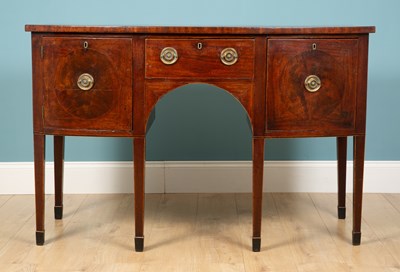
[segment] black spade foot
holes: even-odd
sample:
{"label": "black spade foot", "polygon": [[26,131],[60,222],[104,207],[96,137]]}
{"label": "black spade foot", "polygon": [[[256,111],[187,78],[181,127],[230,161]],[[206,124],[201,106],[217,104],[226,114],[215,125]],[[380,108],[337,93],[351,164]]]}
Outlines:
{"label": "black spade foot", "polygon": [[60,220],[58,219],[62,219],[63,215],[63,206],[56,206],[55,205],[54,210],[55,219]]}
{"label": "black spade foot", "polygon": [[261,238],[259,237],[253,237],[252,240],[252,248],[253,252],[260,252],[261,244]]}
{"label": "black spade foot", "polygon": [[355,246],[360,245],[361,241],[361,232],[353,232],[352,235],[352,244]]}
{"label": "black spade foot", "polygon": [[44,231],[36,231],[36,245],[40,246],[44,245],[45,235]]}
{"label": "black spade foot", "polygon": [[338,218],[341,219],[345,219],[346,217],[346,207],[338,207]]}
{"label": "black spade foot", "polygon": [[135,237],[135,251],[138,252],[143,252],[144,244],[144,237]]}

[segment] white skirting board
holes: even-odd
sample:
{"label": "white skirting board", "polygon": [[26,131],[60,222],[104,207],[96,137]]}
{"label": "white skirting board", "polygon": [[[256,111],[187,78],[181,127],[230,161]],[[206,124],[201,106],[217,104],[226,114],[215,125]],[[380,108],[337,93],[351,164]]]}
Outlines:
{"label": "white skirting board", "polygon": [[[146,193],[218,193],[251,192],[251,176],[252,163],[248,161],[210,161],[176,162],[171,161],[167,162],[146,162]],[[264,170],[264,192],[337,192],[337,173],[335,161],[265,161]],[[133,162],[65,162],[64,193],[72,194],[133,193]],[[364,175],[364,192],[383,193],[400,193],[400,161],[366,161]],[[34,194],[34,171],[32,162],[22,163],[10,163],[0,163],[0,194]],[[52,194],[54,189],[53,174],[53,163],[46,163],[46,193]],[[348,162],[347,173],[347,191],[352,192],[352,162]]]}

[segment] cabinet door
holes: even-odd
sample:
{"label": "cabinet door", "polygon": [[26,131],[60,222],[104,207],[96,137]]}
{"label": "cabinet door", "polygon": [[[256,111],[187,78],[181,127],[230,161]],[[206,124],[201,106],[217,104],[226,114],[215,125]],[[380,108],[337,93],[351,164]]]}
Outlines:
{"label": "cabinet door", "polygon": [[266,135],[295,136],[317,136],[351,134],[355,129],[357,86],[358,39],[346,39],[328,38],[324,39],[300,38],[270,38],[268,40],[267,55],[266,120]]}
{"label": "cabinet door", "polygon": [[94,130],[119,131],[132,131],[132,40],[128,38],[75,37],[44,37],[42,42],[43,48],[43,77],[45,89],[44,96],[44,109],[43,116],[45,130],[49,131],[62,129],[64,133],[69,130],[76,134],[84,134],[88,131]]}

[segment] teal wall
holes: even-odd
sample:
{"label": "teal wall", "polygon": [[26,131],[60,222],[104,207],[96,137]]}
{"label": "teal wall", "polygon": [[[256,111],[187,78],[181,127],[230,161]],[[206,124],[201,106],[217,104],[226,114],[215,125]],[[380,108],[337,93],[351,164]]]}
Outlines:
{"label": "teal wall", "polygon": [[[24,24],[80,24],[103,25],[250,25],[277,26],[340,25],[376,25],[377,33],[370,36],[369,88],[366,156],[368,160],[400,160],[400,144],[398,138],[400,134],[400,48],[400,0],[301,0],[282,0],[278,1],[254,0],[204,0],[200,1],[174,0],[141,1],[123,0],[106,1],[102,0],[70,0],[66,1],[48,0],[33,1],[23,0],[3,0],[0,7],[0,162],[32,161],[31,71],[30,34],[24,32]],[[193,85],[180,88],[166,96],[157,106],[157,118],[148,135],[147,160],[247,160],[251,158],[251,134],[246,122],[242,107],[224,91],[205,85]],[[72,161],[131,160],[131,141],[127,139],[97,138],[69,138],[67,140],[66,159]],[[319,139],[291,139],[266,141],[267,159],[280,160],[329,160],[335,158],[335,140],[331,138]],[[48,138],[48,158],[51,159],[51,137]]]}

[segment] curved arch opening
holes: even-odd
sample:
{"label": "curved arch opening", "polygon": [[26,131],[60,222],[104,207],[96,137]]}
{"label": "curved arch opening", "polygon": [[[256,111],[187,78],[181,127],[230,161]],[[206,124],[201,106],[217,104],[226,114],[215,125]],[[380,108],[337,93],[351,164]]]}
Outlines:
{"label": "curved arch opening", "polygon": [[155,105],[155,120],[150,130],[148,120],[146,137],[147,145],[147,161],[196,161],[247,160],[251,159],[251,141],[252,137],[251,126],[247,112],[240,102],[228,91],[210,84],[196,84],[181,86],[170,91],[162,97]]}

